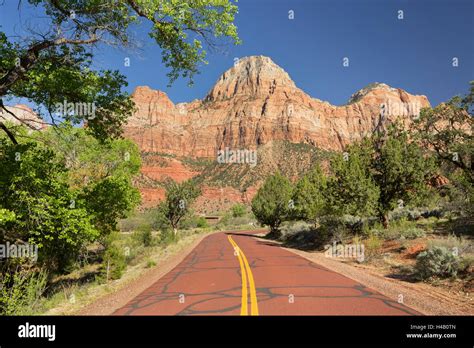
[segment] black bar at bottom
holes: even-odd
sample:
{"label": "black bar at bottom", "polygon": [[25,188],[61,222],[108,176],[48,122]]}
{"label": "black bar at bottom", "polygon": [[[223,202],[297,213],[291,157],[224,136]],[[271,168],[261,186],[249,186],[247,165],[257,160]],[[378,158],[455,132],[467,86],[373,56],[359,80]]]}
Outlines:
{"label": "black bar at bottom", "polygon": [[[148,344],[169,346],[183,344],[188,346],[205,345],[247,344],[251,343],[261,345],[275,344],[291,346],[306,344],[317,345],[375,345],[379,346],[390,345],[430,346],[445,345],[450,347],[457,346],[473,346],[474,338],[474,316],[422,316],[416,317],[344,316],[310,316],[292,317],[288,316],[272,317],[180,317],[138,316],[133,317],[107,316],[38,316],[32,317],[16,316],[14,317],[0,317],[0,347],[5,348],[13,346],[34,346],[77,345],[81,346],[128,345],[135,346]],[[51,332],[50,328],[42,325],[54,325],[54,341]],[[19,335],[40,335],[48,337],[19,337]]]}

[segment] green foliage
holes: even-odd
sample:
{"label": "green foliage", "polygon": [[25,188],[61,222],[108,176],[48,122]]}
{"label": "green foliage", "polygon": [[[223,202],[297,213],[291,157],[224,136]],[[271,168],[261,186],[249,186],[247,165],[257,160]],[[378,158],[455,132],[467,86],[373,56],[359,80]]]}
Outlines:
{"label": "green foliage", "polygon": [[207,220],[203,217],[202,216],[197,219],[197,227],[200,228],[204,228],[208,227],[208,225]]}
{"label": "green foliage", "polygon": [[410,140],[407,132],[401,129],[397,124],[392,124],[385,135],[380,134],[374,139],[375,149],[375,156],[371,164],[372,176],[379,189],[380,194],[378,201],[379,216],[383,219],[384,223],[388,225],[388,219],[387,214],[398,205],[407,205],[411,204],[422,203],[422,199],[428,195],[429,191],[428,181],[434,173],[435,166],[432,158],[425,156],[419,146]]}
{"label": "green foliage", "polygon": [[68,170],[68,180],[71,186],[80,192],[79,197],[83,200],[95,226],[100,232],[102,237],[116,230],[117,219],[124,218],[140,201],[139,191],[132,184],[132,178],[139,173],[141,162],[138,147],[129,140],[122,139],[110,141],[104,143],[87,134],[86,130],[74,128],[69,125],[65,124],[60,127],[60,132],[48,130],[43,139],[48,144],[57,148],[59,158],[66,163]]}
{"label": "green foliage", "polygon": [[116,220],[125,216],[139,201],[139,193],[131,184],[132,177],[139,171],[140,164],[138,148],[125,139],[101,143],[81,129],[75,129],[64,124],[58,133],[49,130],[38,135],[38,142],[30,141],[16,145],[4,142],[0,150],[0,183],[5,189],[0,192],[0,230],[5,231],[0,241],[21,241],[36,244],[39,248],[39,261],[49,269],[63,271],[73,262],[88,243],[104,237],[116,228]]}
{"label": "green foliage", "polygon": [[[153,26],[150,35],[162,49],[163,63],[172,70],[168,75],[171,82],[180,76],[191,78],[189,83],[193,83],[192,77],[197,71],[198,63],[208,63],[204,60],[206,53],[202,48],[202,43],[198,39],[186,40],[191,32],[205,38],[209,44],[212,37],[227,37],[236,43],[240,43],[237,34],[237,29],[233,22],[238,9],[230,0],[200,0],[198,1],[171,1],[167,2],[157,1],[140,1],[144,9],[141,16],[153,21]],[[159,21],[154,18],[167,18],[171,20]],[[212,32],[212,36],[207,34]]]}
{"label": "green foliage", "polygon": [[0,149],[0,185],[3,189],[0,193],[0,208],[15,213],[15,218],[2,223],[3,229],[7,232],[2,235],[0,242],[15,242],[19,240],[37,245],[39,249],[39,262],[46,265],[50,269],[64,269],[74,258],[85,244],[97,238],[98,232],[91,220],[84,201],[80,198],[77,192],[70,190],[67,181],[67,169],[57,158],[51,150],[45,149],[34,143],[18,144],[7,144]]}
{"label": "green foliage", "polygon": [[241,204],[236,204],[231,207],[232,218],[233,217],[235,218],[244,216],[246,213],[246,209],[245,205]]}
{"label": "green foliage", "polygon": [[371,228],[367,228],[365,232],[366,235],[375,235],[386,240],[413,239],[425,237],[426,233],[424,229],[419,228],[415,222],[403,218],[392,222],[387,228],[383,228],[381,222],[376,222]]}
{"label": "green foliage", "polygon": [[316,221],[327,209],[327,203],[326,199],[327,193],[327,179],[318,164],[313,169],[298,181],[294,189],[293,196],[294,208],[292,212],[293,216],[298,219],[303,219],[307,221]]}
{"label": "green foliage", "polygon": [[331,205],[336,213],[364,216],[370,216],[376,213],[384,224],[385,229],[388,225],[388,213],[396,207],[420,203],[430,194],[428,182],[434,172],[435,166],[433,160],[425,155],[417,144],[409,139],[408,133],[395,123],[390,125],[387,132],[377,134],[373,137],[352,145],[348,147],[346,154],[336,156],[331,163],[331,168],[333,175],[330,181],[330,197]]}
{"label": "green foliage", "polygon": [[130,211],[134,207],[140,202],[140,196],[138,190],[133,187],[130,179],[123,177],[109,177],[92,186],[87,186],[81,196],[86,203],[87,210],[91,213],[91,219],[95,226],[100,230],[102,235],[105,235],[116,230],[117,220],[126,216],[126,212]]}
{"label": "green foliage", "polygon": [[442,103],[434,108],[427,108],[423,109],[419,118],[413,123],[413,132],[422,146],[433,149],[439,160],[462,172],[462,177],[472,186],[474,182],[473,158],[474,150],[474,120],[473,116],[474,106],[474,81],[470,81],[470,92],[464,97],[457,96],[453,98],[446,103]]}
{"label": "green foliage", "polygon": [[184,216],[189,213],[191,204],[201,195],[201,191],[192,180],[188,180],[181,183],[170,181],[166,183],[166,194],[165,199],[159,206],[160,215],[161,214],[166,217],[175,234],[176,234],[180,222]]}
{"label": "green foliage", "polygon": [[164,229],[160,231],[160,238],[159,242],[161,246],[166,246],[176,242],[179,240],[179,236],[177,233],[173,233],[171,229]]}
{"label": "green foliage", "polygon": [[156,262],[152,260],[148,260],[146,266],[146,268],[151,268],[156,266]]}
{"label": "green foliage", "polygon": [[15,221],[16,217],[15,213],[6,209],[0,209],[0,226],[8,222],[12,222]]}
{"label": "green foliage", "polygon": [[74,128],[69,124],[65,123],[55,128],[51,128],[41,133],[39,140],[44,143],[49,147],[54,148],[59,158],[64,161],[68,169],[69,178],[69,182],[72,188],[82,188],[87,185],[97,183],[104,179],[111,177],[122,177],[131,178],[140,172],[141,161],[139,147],[132,140],[125,139],[109,140],[104,143],[87,134],[87,130],[82,128]]}
{"label": "green foliage", "polygon": [[410,228],[409,228],[402,232],[402,236],[407,239],[412,239],[421,238],[425,236],[425,231],[422,229],[414,227]]}
{"label": "green foliage", "polygon": [[364,240],[365,257],[370,258],[375,257],[380,254],[380,249],[383,245],[383,241],[380,237],[375,234],[370,234],[366,240]]}
{"label": "green foliage", "polygon": [[349,147],[344,154],[336,154],[331,161],[331,165],[332,177],[328,180],[330,209],[334,212],[339,215],[345,214],[361,216],[372,216],[377,210],[377,203],[380,196],[380,190],[373,179],[370,172],[370,161],[372,157],[370,143],[366,141],[359,144],[355,144]]}
{"label": "green foliage", "polygon": [[277,173],[267,178],[264,183],[259,189],[252,201],[252,210],[257,220],[262,224],[269,226],[273,235],[278,236],[279,234],[278,228],[283,221],[289,217],[291,208],[292,188],[290,181],[279,173]]}
{"label": "green foliage", "polygon": [[127,258],[124,249],[119,246],[116,242],[118,238],[117,234],[112,234],[107,238],[106,249],[103,257],[101,273],[101,276],[105,281],[119,279],[121,278],[127,266]]}
{"label": "green foliage", "polygon": [[244,229],[252,228],[257,225],[255,218],[252,213],[247,213],[242,216],[238,217],[233,217],[232,211],[228,211],[223,214],[216,225],[213,227],[218,230],[233,229],[237,229],[246,228]]}
{"label": "green foliage", "polygon": [[31,270],[19,269],[13,270],[3,269],[0,275],[0,315],[27,315],[33,310],[35,305],[46,289],[47,279],[47,275],[46,271],[42,270],[35,272],[29,271]]}
{"label": "green foliage", "polygon": [[451,277],[455,277],[459,271],[460,265],[459,257],[445,247],[434,246],[425,251],[422,252],[417,256],[415,268],[415,275],[421,279],[426,279],[435,276],[442,278]]}
{"label": "green foliage", "polygon": [[152,231],[151,230],[151,226],[147,225],[142,225],[138,230],[134,232],[134,237],[138,242],[140,244],[146,247],[151,246],[153,241]]}

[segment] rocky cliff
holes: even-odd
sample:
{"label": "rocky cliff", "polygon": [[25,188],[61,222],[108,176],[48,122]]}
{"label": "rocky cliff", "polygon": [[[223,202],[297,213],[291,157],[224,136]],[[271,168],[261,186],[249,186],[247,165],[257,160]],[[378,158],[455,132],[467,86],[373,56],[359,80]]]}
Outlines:
{"label": "rocky cliff", "polygon": [[286,72],[269,58],[261,56],[253,56],[240,59],[236,64],[222,75],[203,100],[198,100],[188,103],[174,104],[165,93],[145,87],[136,87],[133,97],[138,109],[125,128],[126,136],[136,141],[144,152],[155,152],[166,153],[182,156],[215,158],[217,151],[226,147],[251,149],[274,140],[285,140],[295,143],[307,143],[328,150],[341,150],[345,145],[374,131],[379,124],[398,116],[406,118],[407,122],[423,107],[430,106],[426,96],[412,95],[401,89],[391,87],[382,83],[374,83],[353,94],[347,105],[337,106],[311,97],[297,87]]}
{"label": "rocky cliff", "polygon": [[0,109],[0,121],[5,121],[10,122],[16,124],[22,124],[27,125],[30,129],[34,130],[38,130],[46,128],[47,124],[29,107],[22,104],[18,104],[14,106],[7,106],[5,107],[8,112],[1,108]]}

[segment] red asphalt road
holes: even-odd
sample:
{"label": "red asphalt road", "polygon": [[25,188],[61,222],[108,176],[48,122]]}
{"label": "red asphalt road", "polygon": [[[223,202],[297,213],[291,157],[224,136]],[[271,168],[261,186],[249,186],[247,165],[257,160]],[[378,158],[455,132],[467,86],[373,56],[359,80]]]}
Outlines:
{"label": "red asphalt road", "polygon": [[[252,273],[256,291],[256,305],[259,315],[417,315],[417,312],[399,303],[394,299],[390,299],[355,281],[290,252],[267,240],[253,236],[253,232],[221,232],[207,237],[175,268],[123,307],[116,311],[115,315],[240,315],[244,301],[251,315],[251,286],[243,288],[242,283],[250,285],[248,273]],[[245,255],[251,270],[242,272],[247,276],[242,279],[240,260],[228,236],[238,245],[238,249]],[[248,299],[242,297],[248,292]]]}

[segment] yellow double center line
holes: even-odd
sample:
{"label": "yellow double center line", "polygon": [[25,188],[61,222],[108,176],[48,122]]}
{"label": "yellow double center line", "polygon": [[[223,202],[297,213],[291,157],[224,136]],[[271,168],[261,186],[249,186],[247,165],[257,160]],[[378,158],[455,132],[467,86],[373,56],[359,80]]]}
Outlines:
{"label": "yellow double center line", "polygon": [[243,252],[229,234],[228,236],[229,242],[231,243],[234,249],[236,257],[238,257],[241,271],[242,283],[241,315],[248,315],[248,301],[247,280],[248,276],[248,285],[250,293],[251,315],[259,315],[257,300],[255,284],[252,272],[246,257]]}

